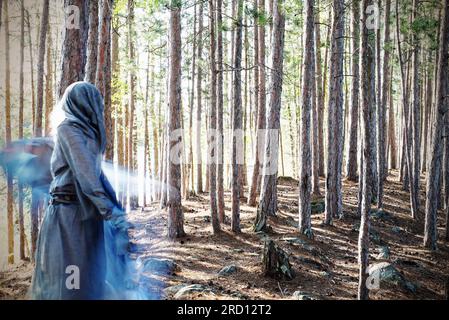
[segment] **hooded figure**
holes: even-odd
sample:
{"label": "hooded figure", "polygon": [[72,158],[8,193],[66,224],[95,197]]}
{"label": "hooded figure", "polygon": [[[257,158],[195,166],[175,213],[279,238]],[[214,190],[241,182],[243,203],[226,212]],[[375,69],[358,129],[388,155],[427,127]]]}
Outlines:
{"label": "hooded figure", "polygon": [[124,279],[127,259],[126,255],[129,242],[127,231],[130,225],[126,221],[123,209],[116,199],[115,192],[102,172],[101,163],[106,143],[106,137],[103,117],[104,109],[103,100],[100,93],[95,86],[86,82],[76,82],[67,88],[61,100],[61,107],[65,114],[65,119],[57,128],[54,150],[51,159],[51,169],[53,180],[50,186],[50,201],[44,216],[38,240],[35,259],[36,265],[32,282],[31,297],[35,299],[93,299],[118,298],[111,294],[111,290],[120,290],[123,283],[119,283],[117,279]]}

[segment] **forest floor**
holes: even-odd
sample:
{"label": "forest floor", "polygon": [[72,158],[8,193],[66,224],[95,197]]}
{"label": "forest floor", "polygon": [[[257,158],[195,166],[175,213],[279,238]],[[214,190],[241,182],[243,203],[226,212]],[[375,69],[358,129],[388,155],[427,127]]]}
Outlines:
{"label": "forest floor", "polygon": [[[333,221],[333,226],[322,225],[324,214],[320,213],[312,215],[314,239],[310,240],[297,234],[298,215],[297,210],[298,182],[290,178],[280,178],[278,188],[279,211],[277,217],[270,217],[269,224],[273,229],[267,234],[252,232],[256,209],[241,203],[241,218],[242,234],[231,233],[229,220],[222,227],[223,231],[218,235],[212,235],[210,220],[208,194],[204,193],[183,201],[186,237],[175,241],[169,241],[166,236],[167,215],[165,210],[160,210],[157,203],[144,209],[133,211],[129,218],[135,225],[132,235],[135,244],[132,256],[143,261],[152,261],[143,273],[141,285],[153,293],[152,297],[167,299],[177,298],[190,299],[292,299],[294,291],[298,299],[356,299],[358,276],[357,248],[359,219],[356,214],[357,204],[357,184],[343,180],[343,203],[344,217]],[[423,249],[423,221],[415,221],[410,217],[409,196],[397,179],[397,172],[391,172],[385,185],[385,211],[379,215],[375,210],[371,217],[370,264],[389,262],[397,274],[392,276],[393,281],[381,281],[379,289],[370,290],[370,299],[444,299],[446,282],[449,276],[449,243],[440,240],[436,253]],[[272,239],[290,255],[290,261],[296,277],[292,280],[279,280],[263,277],[261,255],[266,238]],[[0,274],[0,299],[24,299],[29,285],[32,271],[31,263],[21,263]],[[444,223],[443,213],[439,211],[438,223],[441,240]],[[420,213],[424,211],[424,181],[421,185],[421,204]],[[230,204],[230,194],[225,192],[226,204]],[[226,212],[229,217],[230,208],[226,206]],[[229,268],[219,274],[223,267]],[[321,189],[324,194],[324,180]]]}

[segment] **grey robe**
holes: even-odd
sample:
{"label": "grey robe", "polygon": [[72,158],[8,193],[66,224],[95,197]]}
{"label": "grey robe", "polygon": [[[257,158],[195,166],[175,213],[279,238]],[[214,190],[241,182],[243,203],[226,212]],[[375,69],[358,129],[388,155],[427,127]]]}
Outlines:
{"label": "grey robe", "polygon": [[108,285],[116,288],[123,285],[116,280],[124,276],[126,258],[114,249],[114,237],[117,232],[105,221],[117,210],[122,210],[115,197],[115,193],[101,171],[101,160],[106,141],[103,120],[103,103],[100,93],[93,85],[80,81],[68,87],[61,101],[66,118],[58,127],[51,163],[53,179],[50,188],[50,195],[63,199],[68,196],[69,201],[50,204],[47,209],[43,220],[38,240],[36,255],[36,266],[32,284],[31,294],[33,299],[101,299],[108,298],[107,285],[107,276],[111,279]]}

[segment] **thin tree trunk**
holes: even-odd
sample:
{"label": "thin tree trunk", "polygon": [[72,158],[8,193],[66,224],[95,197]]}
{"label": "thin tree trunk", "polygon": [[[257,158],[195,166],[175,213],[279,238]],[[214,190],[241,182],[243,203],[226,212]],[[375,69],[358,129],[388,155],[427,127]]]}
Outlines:
{"label": "thin tree trunk", "polygon": [[221,223],[225,223],[225,213],[224,190],[224,183],[223,179],[224,169],[223,165],[224,161],[224,154],[223,145],[224,141],[223,128],[223,37],[222,27],[223,22],[222,13],[223,0],[217,0],[217,76],[217,133],[218,143],[217,154],[218,152],[217,161],[217,202],[218,216]]}
{"label": "thin tree trunk", "polygon": [[[98,45],[99,31],[99,2],[103,6],[105,3],[101,0],[95,1],[89,0],[89,19],[88,17],[89,25],[88,37],[87,52],[87,57],[86,68],[85,81],[95,84],[96,75],[97,69],[97,55],[99,47]],[[100,47],[101,50],[101,44]]]}
{"label": "thin tree trunk", "polygon": [[312,103],[313,95],[312,96],[314,77],[314,66],[313,57],[314,53],[313,49],[314,45],[313,35],[314,25],[314,0],[308,0],[305,4],[306,17],[304,25],[303,32],[305,34],[304,49],[302,99],[301,120],[300,158],[299,185],[299,199],[298,203],[299,209],[299,232],[312,239],[313,236],[311,224],[311,177],[312,173],[311,152],[311,145],[310,132],[311,127],[310,122],[312,107],[315,103]]}
{"label": "thin tree trunk", "polygon": [[[420,40],[415,36],[412,37],[412,42],[414,46],[412,58],[413,72],[412,77],[413,81],[412,88],[413,99],[411,116],[412,128],[412,145],[413,149],[412,162],[413,166],[412,173],[410,177],[411,182],[415,190],[414,199],[417,211],[419,207],[420,163],[420,137],[421,119],[420,115],[421,105],[421,99],[420,95],[421,91],[420,76]],[[417,21],[421,18],[418,15],[418,0],[413,0],[413,22]]]}
{"label": "thin tree trunk", "polygon": [[[316,54],[315,61],[316,83],[317,106],[318,136],[318,142],[317,144],[319,152],[319,165],[318,172],[320,176],[324,176],[324,129],[323,125],[324,105],[324,96],[325,94],[323,86],[322,56],[321,53],[321,41],[320,26],[319,13],[316,17],[315,34],[315,56]],[[316,3],[316,7],[319,8],[319,0]]]}
{"label": "thin tree trunk", "polygon": [[[361,31],[361,79],[362,85],[361,89],[362,113],[363,123],[362,121],[363,143],[363,172],[360,173],[363,175],[363,186],[361,206],[361,219],[358,243],[359,280],[358,291],[358,300],[365,300],[369,298],[369,292],[367,284],[369,259],[369,235],[370,225],[369,218],[372,196],[372,182],[373,178],[372,171],[372,160],[374,156],[370,144],[372,140],[373,130],[372,120],[375,116],[374,112],[375,108],[375,65],[374,50],[375,46],[374,39],[374,31],[366,27],[363,27]],[[367,9],[374,2],[371,0],[362,0],[362,26],[365,26],[368,18]]]}
{"label": "thin tree trunk", "polygon": [[215,0],[208,0],[209,6],[210,50],[210,110],[208,143],[209,153],[208,151],[209,157],[208,165],[209,173],[209,194],[210,200],[211,220],[214,234],[220,233],[220,222],[218,217],[217,204],[217,194],[216,190],[217,186],[216,176],[217,172],[216,165],[216,155],[215,157],[216,150],[215,146],[217,137],[215,132],[217,123],[217,85],[216,58],[215,19]]}
{"label": "thin tree trunk", "polygon": [[36,137],[42,137],[42,129],[44,98],[44,75],[46,39],[49,22],[49,0],[44,0],[42,12],[39,42],[38,68],[37,77],[37,96],[36,121],[34,133]]}
{"label": "thin tree trunk", "polygon": [[[24,58],[25,36],[25,17],[24,0],[20,0],[20,10],[21,14],[20,21],[20,71],[19,88],[20,92],[19,101],[19,122],[18,127],[19,135],[19,139],[23,139],[24,115]],[[26,236],[25,238],[24,215],[24,197],[23,184],[19,179],[18,184],[18,207],[19,229],[19,255],[21,260],[25,260],[25,244]],[[1,19],[1,8],[0,10],[0,21]]]}
{"label": "thin tree trunk", "polygon": [[[169,30],[170,34],[170,51],[169,55],[170,59],[169,72],[169,144],[169,151],[172,150],[181,143],[181,135],[175,134],[175,130],[180,130],[181,102],[181,10],[181,4],[176,0],[171,0],[170,13],[170,26]],[[181,200],[181,188],[180,184],[181,174],[181,168],[179,163],[171,158],[167,160],[169,168],[168,175],[168,181],[169,185],[168,192],[168,230],[169,238],[177,238],[185,236],[183,224],[183,214]]]}
{"label": "thin tree trunk", "polygon": [[[10,47],[9,22],[8,1],[4,1],[3,14],[4,14],[5,44],[5,111],[4,115],[5,123],[5,143],[8,144],[11,142],[11,93],[10,70]],[[8,264],[14,264],[14,227],[13,204],[13,176],[8,172],[7,174],[7,190],[6,201],[8,240]]]}
{"label": "thin tree trunk", "polygon": [[197,168],[196,191],[198,193],[203,193],[202,170],[202,161],[201,138],[201,128],[202,106],[202,59],[203,37],[203,2],[199,2],[199,7],[198,20],[199,18],[198,27],[198,52],[197,57],[198,61],[197,80],[197,97],[196,132],[196,158]]}
{"label": "thin tree trunk", "polygon": [[[95,84],[102,94],[104,99],[104,116],[107,144],[106,143],[105,157],[106,159],[112,161],[114,154],[114,123],[112,117],[114,112],[111,100],[111,79],[112,81],[111,72],[111,22],[113,6],[113,0],[101,0],[100,17],[98,49],[98,56],[96,69]],[[131,40],[130,47],[130,53],[134,50]],[[131,81],[130,89],[132,90],[134,85]],[[132,58],[130,56],[130,60],[132,64],[134,63]],[[130,104],[132,111],[134,106]],[[131,120],[133,116],[133,113],[131,113]],[[130,39],[134,36],[131,34]],[[132,128],[130,125],[130,131]]]}
{"label": "thin tree trunk", "polygon": [[52,55],[51,46],[52,42],[51,38],[50,25],[48,31],[47,45],[46,62],[45,91],[45,135],[50,137],[51,131],[51,114],[53,110],[54,101],[53,100],[53,91],[52,93],[53,88],[52,79],[53,75],[52,64]]}
{"label": "thin tree trunk", "polygon": [[[265,132],[262,130],[266,128],[266,103],[265,58],[265,25],[261,25],[257,22],[258,38],[258,95],[258,107],[257,132],[256,149],[253,169],[250,189],[248,197],[248,205],[252,206],[256,206],[256,199],[261,178],[260,175],[261,157],[263,158],[263,154],[262,150],[265,150]],[[263,15],[265,12],[265,0],[259,0],[258,6],[259,15]]]}
{"label": "thin tree trunk", "polygon": [[193,154],[193,115],[195,92],[195,83],[196,61],[196,49],[197,41],[196,37],[197,29],[196,30],[197,24],[197,3],[194,6],[193,32],[192,48],[191,83],[191,88],[189,100],[189,156],[188,167],[191,183],[190,193],[194,195],[194,177]]}
{"label": "thin tree trunk", "polygon": [[358,139],[359,107],[359,81],[360,41],[360,0],[355,0],[352,4],[352,40],[352,75],[351,96],[350,113],[349,136],[349,143],[347,159],[347,179],[350,181],[357,181],[357,175]]}
{"label": "thin tree trunk", "polygon": [[35,92],[34,71],[34,66],[32,38],[31,36],[30,15],[28,11],[26,9],[27,20],[26,20],[28,32],[29,51],[30,61],[30,66],[31,88],[31,106],[33,131],[34,133],[35,123],[36,104],[35,97]]}
{"label": "thin tree trunk", "polygon": [[[385,139],[386,133],[385,129],[386,127],[386,113],[389,89],[390,87],[389,71],[390,67],[389,64],[390,56],[388,48],[384,49],[382,71],[383,77],[382,81],[378,79],[378,92],[380,89],[380,85],[382,84],[381,98],[378,102],[378,109],[377,113],[378,121],[378,138],[377,161],[378,172],[377,187],[377,205],[379,210],[383,210],[383,196],[384,182],[386,173],[384,172],[386,157]],[[390,31],[389,24],[390,16],[391,0],[386,0],[385,5],[385,14],[384,46],[389,45],[390,39]],[[380,56],[380,43],[378,43],[378,56]],[[382,67],[378,65],[377,67],[379,71]],[[380,36],[379,36],[377,41],[380,42]],[[380,61],[379,57],[378,59],[378,64]],[[377,33],[380,34],[380,29]],[[380,79],[380,70],[379,72],[379,77]]]}

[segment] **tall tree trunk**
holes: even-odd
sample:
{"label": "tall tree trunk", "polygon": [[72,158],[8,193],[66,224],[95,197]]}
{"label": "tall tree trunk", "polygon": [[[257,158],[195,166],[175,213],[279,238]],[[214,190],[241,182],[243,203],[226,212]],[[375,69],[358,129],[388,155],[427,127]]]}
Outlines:
{"label": "tall tree trunk", "polygon": [[363,175],[363,186],[361,206],[361,221],[358,242],[359,279],[358,292],[358,300],[365,300],[369,298],[369,291],[367,285],[369,258],[369,233],[370,225],[369,218],[372,196],[372,181],[373,177],[372,172],[372,160],[374,156],[370,144],[372,140],[373,130],[372,120],[375,116],[374,112],[375,108],[375,63],[374,52],[375,48],[374,37],[374,31],[368,28],[367,23],[368,16],[367,9],[374,2],[371,0],[362,0],[362,10],[361,51],[361,79],[362,85],[361,89],[362,113],[363,123],[362,121],[363,143],[363,172],[359,173]]}
{"label": "tall tree trunk", "polygon": [[30,61],[30,66],[31,88],[31,106],[33,131],[34,133],[35,123],[36,104],[35,97],[35,93],[34,72],[33,46],[32,43],[30,17],[29,11],[26,10],[27,19],[26,20],[28,32],[29,51]]}
{"label": "tall tree trunk", "polygon": [[[252,206],[256,206],[256,199],[261,178],[260,173],[261,159],[263,162],[263,154],[262,150],[265,150],[265,132],[262,130],[266,128],[266,96],[265,63],[265,25],[257,22],[258,38],[258,107],[257,132],[256,149],[253,169],[250,189],[248,197],[248,205]],[[259,0],[258,14],[261,15],[265,14],[265,0]]]}
{"label": "tall tree trunk", "polygon": [[217,85],[216,58],[215,19],[215,0],[208,0],[209,6],[210,50],[210,110],[208,143],[209,153],[208,151],[209,159],[208,163],[209,175],[209,194],[210,200],[211,220],[214,234],[220,232],[220,223],[218,217],[217,205],[216,178],[217,171],[216,166],[216,142],[217,137],[215,132],[217,123]]}
{"label": "tall tree trunk", "polygon": [[53,103],[54,105],[53,96],[53,86],[52,79],[53,75],[52,60],[52,52],[51,48],[52,42],[50,29],[50,25],[48,29],[47,46],[46,61],[45,92],[45,135],[50,137],[51,131],[51,114],[53,110]]}
{"label": "tall tree trunk", "polygon": [[188,167],[191,183],[190,193],[194,195],[194,177],[193,154],[193,112],[194,108],[195,88],[196,59],[196,50],[197,40],[196,36],[197,30],[197,4],[195,4],[194,7],[193,30],[192,51],[191,79],[191,88],[189,100],[189,156]]}
{"label": "tall tree trunk", "polygon": [[447,69],[448,71],[449,51],[448,53],[449,41],[448,37],[449,31],[449,0],[444,1],[441,25],[439,48],[439,57],[437,79],[436,103],[437,115],[435,119],[431,145],[430,162],[426,190],[425,222],[424,237],[424,247],[435,250],[437,246],[437,240],[438,236],[437,227],[437,222],[438,190],[440,186],[440,180],[443,152],[443,135],[444,119],[447,115],[449,106],[447,102],[448,92],[447,86],[449,82]]}
{"label": "tall tree trunk", "polygon": [[409,101],[408,94],[407,81],[408,77],[405,72],[405,66],[402,53],[400,35],[399,12],[399,5],[396,1],[396,26],[398,49],[398,53],[400,65],[401,73],[402,101],[403,106],[404,126],[404,153],[407,170],[410,183],[411,214],[414,219],[418,217],[418,205],[416,201],[417,189],[414,188],[417,187],[413,184],[412,163],[412,145],[411,141],[412,132],[410,127],[409,118]]}
{"label": "tall tree trunk", "polygon": [[97,56],[98,50],[102,46],[98,47],[99,29],[98,27],[99,23],[99,3],[106,5],[102,0],[95,1],[89,0],[89,25],[87,51],[87,57],[86,68],[85,81],[95,84],[96,75],[97,69]]}
{"label": "tall tree trunk", "polygon": [[[134,161],[134,123],[135,113],[136,91],[136,67],[135,58],[134,35],[134,9],[135,5],[134,0],[128,0],[128,57],[130,62],[129,79],[128,108],[129,106],[128,127],[128,171],[130,174],[135,170]],[[134,185],[129,184],[129,189],[130,194],[129,199],[131,208],[133,209],[137,207],[137,201],[136,197],[133,192]]]}
{"label": "tall tree trunk", "polygon": [[[5,43],[5,111],[4,115],[5,123],[5,143],[8,144],[11,142],[11,94],[10,71],[10,47],[9,22],[8,1],[4,1],[3,13],[4,15]],[[8,247],[8,264],[14,264],[14,228],[13,205],[13,182],[12,175],[7,171],[7,198],[6,207],[7,213]]]}
{"label": "tall tree trunk", "polygon": [[[261,188],[261,192],[254,230],[259,231],[266,229],[267,216],[274,216],[277,210],[277,182],[278,160],[280,120],[281,98],[282,94],[283,74],[284,41],[285,21],[285,16],[282,0],[273,0],[273,38],[271,60],[271,74],[270,97],[269,109],[267,121],[267,132],[265,138],[262,181]],[[260,42],[262,37],[258,37]]]}
{"label": "tall tree trunk", "polygon": [[[319,9],[316,16],[315,35],[315,56],[316,54],[315,61],[316,83],[317,106],[318,136],[318,142],[317,144],[319,152],[319,165],[318,172],[320,176],[324,176],[324,129],[323,125],[324,105],[324,98],[325,93],[323,89],[323,75],[322,66],[321,43],[320,25],[319,14]],[[316,0],[316,7],[319,8],[319,0]]]}
{"label": "tall tree trunk", "polygon": [[[378,107],[377,113],[378,123],[377,130],[378,132],[377,159],[378,174],[377,179],[377,205],[379,210],[383,210],[383,200],[385,173],[384,171],[386,159],[386,152],[387,150],[385,146],[386,126],[386,113],[389,89],[390,88],[389,71],[390,67],[389,64],[390,56],[388,47],[390,40],[390,31],[389,24],[390,16],[391,0],[386,0],[385,6],[384,33],[384,45],[383,64],[381,68],[380,63],[377,67],[379,71],[382,67],[383,78],[381,82],[380,78],[380,70],[378,76],[378,91],[381,91],[381,97],[377,103]],[[380,57],[380,43],[378,45],[378,57]],[[378,42],[380,42],[380,35],[378,37]],[[377,34],[380,34],[380,30],[378,30]],[[380,58],[378,58],[378,63],[380,62]],[[382,83],[382,91],[380,87]]]}
{"label": "tall tree trunk", "polygon": [[344,26],[344,4],[342,0],[333,0],[334,13],[331,46],[330,84],[329,89],[328,118],[328,144],[327,148],[328,152],[327,163],[326,190],[325,205],[326,210],[325,215],[325,224],[330,224],[333,217],[338,217],[342,215],[341,182],[341,167],[343,134],[342,129],[343,91],[342,83],[343,77]]}
{"label": "tall tree trunk", "polygon": [[[111,79],[112,81],[111,72],[111,22],[113,6],[113,0],[102,0],[100,11],[99,39],[98,44],[98,55],[95,79],[95,84],[102,94],[104,101],[104,116],[107,144],[106,143],[105,157],[106,159],[112,161],[114,154],[114,123],[111,115],[114,113],[111,96]],[[134,50],[131,40],[130,53]],[[130,59],[132,65],[134,63],[133,59]],[[131,81],[131,89],[134,85]],[[133,109],[132,104],[130,104],[132,111]],[[129,38],[132,39],[132,34]],[[132,118],[133,113],[131,113]]]}
{"label": "tall tree trunk", "polygon": [[217,154],[218,152],[217,161],[217,199],[218,215],[220,222],[224,223],[225,221],[224,183],[223,179],[224,172],[224,154],[223,145],[224,141],[223,126],[223,57],[223,34],[222,29],[223,21],[222,12],[223,0],[217,0],[217,76],[217,133],[218,143]]}
{"label": "tall tree trunk", "polygon": [[350,181],[357,181],[357,175],[358,139],[359,107],[359,76],[360,46],[360,0],[355,0],[352,4],[352,40],[352,75],[351,96],[350,113],[349,136],[349,143],[347,159],[347,179]]}
{"label": "tall tree trunk", "polygon": [[[410,179],[412,185],[415,190],[414,196],[417,210],[419,207],[419,196],[420,174],[420,135],[421,121],[420,117],[421,103],[421,99],[420,95],[421,91],[420,76],[420,40],[417,36],[413,35],[412,39],[412,43],[414,46],[412,56],[412,64],[413,68],[412,79],[412,95],[413,99],[411,116],[412,132],[412,149],[413,147],[412,163],[413,167]],[[418,15],[418,0],[413,0],[413,22],[419,21],[420,17]]]}
{"label": "tall tree trunk", "polygon": [[[171,0],[170,9],[170,16],[169,37],[170,41],[169,52],[170,61],[169,70],[169,136],[168,146],[170,151],[181,144],[181,135],[175,134],[175,130],[179,130],[181,127],[180,121],[181,113],[181,14],[181,3],[176,0]],[[167,160],[169,168],[168,173],[168,182],[170,187],[168,189],[168,232],[169,238],[177,238],[185,236],[183,224],[183,214],[181,200],[181,189],[180,182],[181,176],[181,167],[178,161],[171,158]]]}
{"label": "tall tree trunk", "polygon": [[[431,125],[431,120],[432,98],[433,94],[432,85],[432,74],[430,66],[427,66],[427,74],[425,96],[424,117],[423,121],[424,125],[421,145],[422,159],[421,172],[426,172],[427,164],[428,160],[427,156],[429,136],[429,132],[430,132],[429,128]],[[431,62],[431,56],[429,53],[429,59]]]}
{"label": "tall tree trunk", "polygon": [[233,232],[240,232],[240,188],[242,188],[240,176],[243,147],[242,140],[242,81],[241,77],[242,59],[242,30],[243,0],[237,0],[236,16],[235,18],[236,22],[234,51],[233,62],[234,73],[233,86],[233,119],[232,156],[232,205],[231,228]]}
{"label": "tall tree trunk", "polygon": [[314,41],[313,37],[314,23],[314,0],[307,0],[305,4],[306,17],[304,25],[303,32],[305,34],[304,49],[302,98],[301,121],[300,157],[299,176],[299,199],[298,203],[299,209],[299,232],[312,239],[313,236],[311,224],[311,201],[310,197],[311,191],[311,177],[312,173],[311,166],[311,145],[310,132],[311,127],[310,122],[313,96],[312,95],[314,76],[313,53]]}
{"label": "tall tree trunk", "polygon": [[[396,117],[394,110],[394,103],[392,87],[392,81],[390,80],[390,85],[388,90],[389,94],[389,108],[388,137],[389,141],[390,169],[398,169],[397,162],[397,152],[396,131],[395,117]],[[392,80],[393,70],[393,66],[391,66],[390,77],[388,78]]]}
{"label": "tall tree trunk", "polygon": [[[21,14],[20,21],[20,71],[19,88],[20,92],[19,101],[19,122],[18,127],[19,135],[19,139],[23,139],[24,115],[24,58],[25,36],[25,17],[24,0],[20,0],[20,10]],[[18,207],[19,229],[19,255],[21,260],[25,260],[25,242],[24,211],[24,197],[23,184],[19,179],[18,184]],[[1,19],[1,8],[0,10],[0,21]]]}
{"label": "tall tree trunk", "polygon": [[202,66],[203,62],[202,60],[203,38],[203,2],[199,2],[198,25],[198,34],[197,38],[198,44],[198,52],[197,57],[198,61],[197,80],[197,103],[196,126],[196,158],[197,168],[196,191],[198,193],[203,193],[202,170],[202,165],[201,132],[202,105]]}
{"label": "tall tree trunk", "polygon": [[[66,25],[63,32],[64,33],[63,40],[60,78],[58,88],[58,100],[62,96],[69,85],[75,82],[83,80],[85,75],[86,54],[88,33],[88,1],[80,0],[64,0],[65,16]],[[69,10],[69,8],[78,8],[79,12],[79,20],[76,19],[77,15],[73,10]]]}
{"label": "tall tree trunk", "polygon": [[[311,132],[311,140],[312,162],[312,193],[317,196],[321,195],[320,189],[319,168],[320,155],[319,132],[319,118],[318,116],[319,112],[318,108],[317,89],[316,66],[315,60],[316,56],[315,51],[320,49],[316,47],[314,34],[314,30],[312,31],[311,40],[313,45],[312,50],[311,64],[312,64],[312,80],[311,86],[312,90],[311,103],[311,119],[312,123]],[[313,29],[318,28],[318,26],[316,26],[314,21]],[[314,15],[314,20],[317,15],[315,10]]]}
{"label": "tall tree trunk", "polygon": [[44,0],[42,12],[39,42],[38,68],[37,77],[37,96],[36,121],[34,133],[36,137],[42,137],[42,129],[44,97],[44,76],[46,39],[49,22],[49,0]]}

